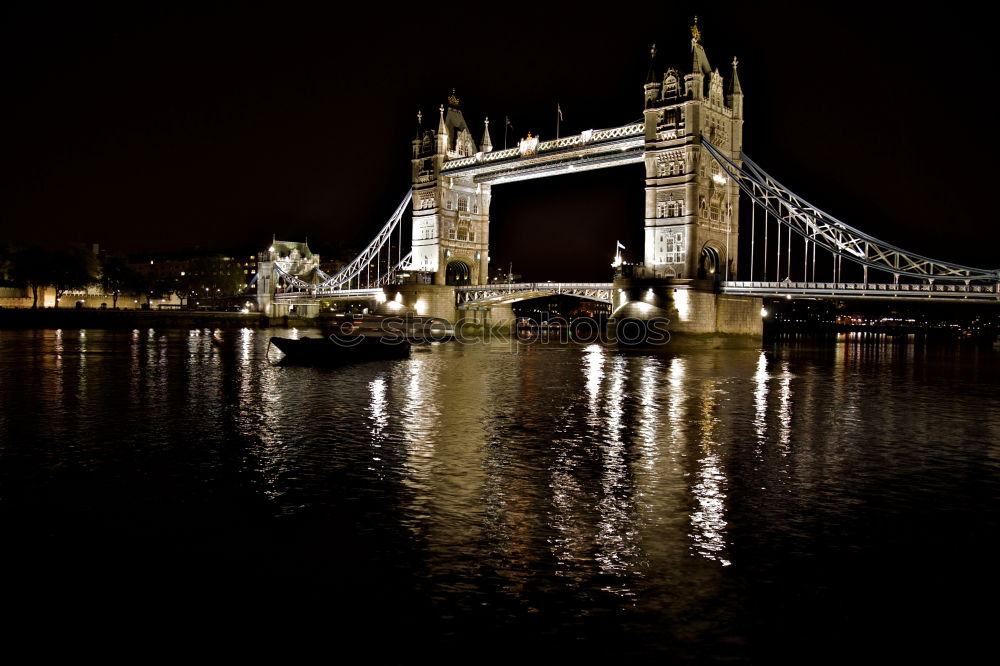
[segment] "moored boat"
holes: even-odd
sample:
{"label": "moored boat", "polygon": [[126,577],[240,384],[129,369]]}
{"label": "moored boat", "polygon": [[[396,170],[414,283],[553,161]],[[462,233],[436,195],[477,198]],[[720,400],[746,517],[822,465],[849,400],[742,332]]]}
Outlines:
{"label": "moored boat", "polygon": [[404,336],[393,333],[347,334],[334,334],[319,338],[303,337],[296,339],[273,336],[269,342],[285,354],[284,361],[299,363],[322,364],[339,364],[373,360],[405,358],[409,355],[410,343]]}

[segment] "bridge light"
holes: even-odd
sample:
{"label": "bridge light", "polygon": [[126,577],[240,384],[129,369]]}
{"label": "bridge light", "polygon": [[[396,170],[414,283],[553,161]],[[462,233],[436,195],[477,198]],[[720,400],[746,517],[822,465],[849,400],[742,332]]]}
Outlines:
{"label": "bridge light", "polygon": [[767,309],[765,308],[761,308],[760,313],[761,318],[766,318],[769,314]]}
{"label": "bridge light", "polygon": [[688,321],[690,312],[689,295],[687,290],[679,289],[674,289],[674,304],[677,310],[680,321]]}
{"label": "bridge light", "polygon": [[718,184],[723,185],[727,183],[727,178],[717,173],[712,175],[712,180]]}

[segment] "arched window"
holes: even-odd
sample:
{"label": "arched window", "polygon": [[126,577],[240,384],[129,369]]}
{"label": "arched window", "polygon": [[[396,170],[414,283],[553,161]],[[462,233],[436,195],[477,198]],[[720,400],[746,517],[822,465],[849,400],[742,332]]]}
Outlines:
{"label": "arched window", "polygon": [[479,212],[479,208],[478,203],[473,203],[473,208],[472,212],[475,214],[478,214]]}
{"label": "arched window", "polygon": [[663,98],[672,98],[678,96],[678,79],[671,70],[665,77],[663,87]]}
{"label": "arched window", "polygon": [[460,197],[458,200],[458,211],[463,212],[468,212],[468,199],[465,197]]}
{"label": "arched window", "polygon": [[451,210],[453,206],[452,205],[452,201],[449,197],[446,201],[446,208],[447,210]]}
{"label": "arched window", "polygon": [[463,228],[458,230],[457,235],[457,240],[464,241],[468,239],[468,233],[466,229]]}

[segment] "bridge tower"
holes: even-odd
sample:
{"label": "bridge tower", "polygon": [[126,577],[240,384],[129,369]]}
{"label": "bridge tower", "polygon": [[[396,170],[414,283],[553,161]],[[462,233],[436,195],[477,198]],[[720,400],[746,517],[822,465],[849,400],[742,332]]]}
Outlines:
{"label": "bridge tower", "polygon": [[734,59],[731,77],[726,82],[719,69],[712,69],[701,42],[701,35],[695,17],[691,42],[692,65],[689,73],[670,67],[660,77],[655,72],[655,45],[652,53],[653,61],[644,91],[645,148],[644,157],[646,175],[644,273],[649,277],[720,280],[734,279],[737,268],[739,188],[701,147],[703,136],[738,163],[742,146],[743,96]]}
{"label": "bridge tower", "polygon": [[[453,90],[445,105],[441,105],[436,130],[422,128],[422,115],[418,113],[418,133],[413,142],[412,158],[413,218],[412,244],[413,248],[412,269],[429,277],[432,284],[453,286],[486,284],[488,276],[488,258],[490,185],[474,183],[471,176],[442,176],[441,168],[447,161],[476,155],[479,151],[459,106],[459,100]],[[480,146],[485,153],[492,149],[487,118]]]}

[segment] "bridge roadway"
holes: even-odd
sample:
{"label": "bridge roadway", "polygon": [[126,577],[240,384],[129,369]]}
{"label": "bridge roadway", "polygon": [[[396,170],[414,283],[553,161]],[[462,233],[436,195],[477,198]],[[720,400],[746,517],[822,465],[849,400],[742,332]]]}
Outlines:
{"label": "bridge roadway", "polygon": [[[943,284],[795,282],[737,281],[724,281],[719,283],[720,292],[725,294],[761,297],[840,299],[925,300],[956,302],[987,302],[1000,303],[1000,284],[975,284],[947,283]],[[612,302],[613,283],[545,282],[534,282],[455,287],[457,308],[461,310],[482,309],[494,305],[556,294],[562,294],[604,302]],[[319,294],[307,291],[298,291],[275,294],[278,301],[313,301],[323,298],[348,298],[377,300],[384,292],[382,288],[335,290]]]}
{"label": "bridge roadway", "polygon": [[725,294],[764,297],[801,297],[831,299],[859,299],[922,300],[969,302],[1000,302],[1000,284],[974,284],[952,283],[937,284],[885,283],[850,283],[728,281],[720,283],[721,292]]}
{"label": "bridge roadway", "polygon": [[320,289],[317,284],[317,289],[280,292],[274,294],[275,301],[314,301],[320,299],[350,298],[359,299],[375,299],[384,294],[384,288],[374,288],[344,289],[338,290]]}
{"label": "bridge roadway", "polygon": [[612,299],[612,283],[561,283],[545,282],[543,283],[518,283],[456,287],[456,299],[458,310],[469,310],[486,308],[490,305],[513,302],[531,298],[561,294],[610,303]]}

